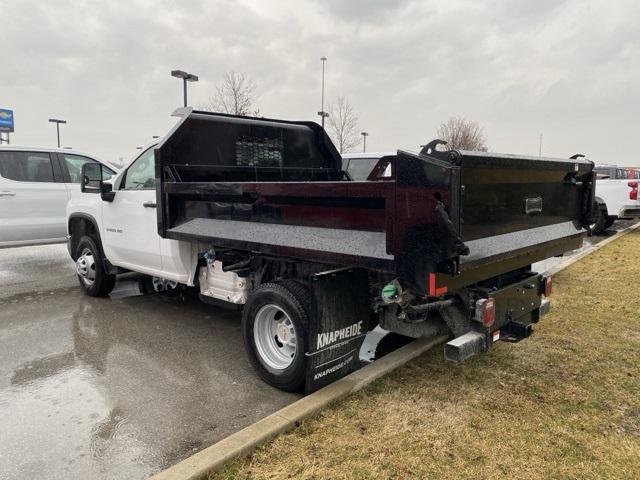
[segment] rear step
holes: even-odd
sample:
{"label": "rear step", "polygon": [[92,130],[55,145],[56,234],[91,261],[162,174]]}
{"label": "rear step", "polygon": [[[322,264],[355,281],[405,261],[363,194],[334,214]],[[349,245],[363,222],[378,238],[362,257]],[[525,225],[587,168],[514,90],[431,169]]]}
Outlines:
{"label": "rear step", "polygon": [[462,363],[468,358],[476,354],[487,350],[486,337],[483,333],[471,331],[446,343],[444,347],[444,355],[446,360],[457,363]]}

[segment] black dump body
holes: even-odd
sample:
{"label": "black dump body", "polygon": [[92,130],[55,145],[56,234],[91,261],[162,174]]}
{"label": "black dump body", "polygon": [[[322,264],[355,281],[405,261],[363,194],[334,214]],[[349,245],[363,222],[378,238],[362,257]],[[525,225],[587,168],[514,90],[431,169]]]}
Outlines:
{"label": "black dump body", "polygon": [[[454,288],[479,281],[579,247],[591,214],[594,186],[593,163],[583,159],[555,159],[461,151],[440,152],[431,144],[418,154],[400,151],[394,156],[383,157],[367,181],[352,181],[342,169],[341,158],[324,131],[315,123],[272,120],[189,111],[156,149],[156,163],[159,234],[166,238],[200,241],[213,247],[266,256],[338,266],[359,266],[396,275],[421,292],[432,290],[433,274],[438,274],[438,283]],[[381,175],[387,165],[391,164],[391,176]]]}

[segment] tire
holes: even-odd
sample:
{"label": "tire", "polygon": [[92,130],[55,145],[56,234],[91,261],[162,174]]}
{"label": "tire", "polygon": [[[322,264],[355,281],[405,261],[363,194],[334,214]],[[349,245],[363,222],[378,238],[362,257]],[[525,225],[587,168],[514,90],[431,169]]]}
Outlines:
{"label": "tire", "polygon": [[605,205],[598,204],[596,210],[596,217],[594,223],[590,225],[591,234],[598,235],[603,234],[606,228],[605,226],[607,219],[607,210]]}
{"label": "tire", "polygon": [[86,294],[93,297],[105,297],[113,290],[117,276],[105,272],[103,265],[103,256],[94,239],[88,236],[83,236],[78,243],[76,250],[76,269],[80,285]]}
{"label": "tire", "polygon": [[616,220],[616,217],[614,216],[607,216],[606,219],[604,226],[605,231],[606,230],[610,228]]}
{"label": "tire", "polygon": [[243,310],[242,325],[245,346],[250,362],[262,380],[270,385],[282,390],[294,392],[302,389],[305,383],[306,355],[308,343],[309,315],[311,304],[311,296],[309,291],[303,284],[290,280],[285,280],[275,283],[265,283],[252,292]]}

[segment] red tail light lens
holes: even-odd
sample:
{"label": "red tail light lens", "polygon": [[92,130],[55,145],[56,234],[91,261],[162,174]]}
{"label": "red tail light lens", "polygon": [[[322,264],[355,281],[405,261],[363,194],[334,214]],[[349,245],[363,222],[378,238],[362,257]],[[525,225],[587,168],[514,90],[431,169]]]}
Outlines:
{"label": "red tail light lens", "polygon": [[543,277],[543,293],[545,297],[549,297],[552,293],[552,276],[550,275],[546,275],[548,276]]}
{"label": "red tail light lens", "polygon": [[628,186],[631,187],[631,191],[629,193],[629,198],[632,200],[638,200],[638,182],[628,182]]}
{"label": "red tail light lens", "polygon": [[491,297],[486,299],[481,299],[476,302],[476,319],[482,322],[485,327],[490,327],[495,323],[496,308],[495,299]]}

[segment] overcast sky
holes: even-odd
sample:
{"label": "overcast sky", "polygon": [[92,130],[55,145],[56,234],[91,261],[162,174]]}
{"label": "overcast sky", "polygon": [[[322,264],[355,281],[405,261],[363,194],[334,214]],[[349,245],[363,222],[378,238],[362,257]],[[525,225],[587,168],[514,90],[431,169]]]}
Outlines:
{"label": "overcast sky", "polygon": [[16,127],[11,143],[26,145],[55,145],[55,127],[46,120],[52,116],[68,120],[61,133],[63,145],[85,150],[107,160],[128,159],[154,135],[164,135],[176,120],[168,115],[182,103],[181,83],[169,74],[176,67],[199,75],[201,81],[190,85],[190,105],[205,104],[225,71],[244,72],[258,84],[258,107],[264,116],[297,120],[316,120],[320,105],[321,56],[326,56],[326,100],[344,95],[358,111],[361,128],[369,131],[367,150],[413,149],[434,138],[438,125],[451,116],[464,116],[483,125],[491,151],[537,155],[539,135],[543,134],[542,154],[563,157],[585,152],[595,162],[640,165],[640,3],[636,0],[437,1],[341,0],[145,1],[84,1],[0,0],[0,108],[14,108]]}

